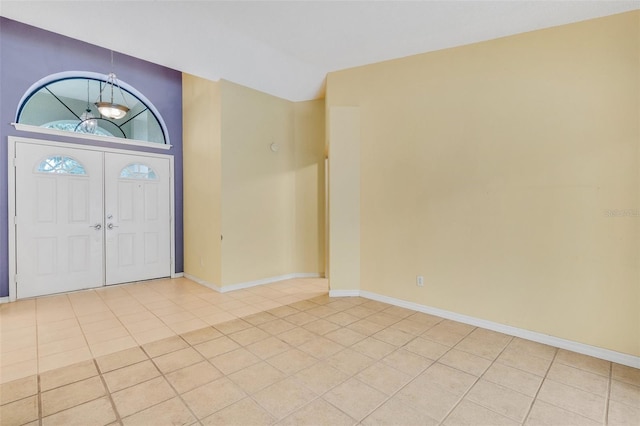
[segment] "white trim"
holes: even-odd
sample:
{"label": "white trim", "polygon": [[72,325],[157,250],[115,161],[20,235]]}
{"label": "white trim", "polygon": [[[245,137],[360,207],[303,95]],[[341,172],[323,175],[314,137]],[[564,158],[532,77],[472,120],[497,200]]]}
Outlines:
{"label": "white trim", "polygon": [[253,287],[290,279],[313,278],[323,278],[325,275],[318,273],[293,273],[252,281],[224,286],[219,286],[184,272],[184,277],[221,293],[225,293],[229,292]]}
{"label": "white trim", "polygon": [[10,301],[9,297],[0,297],[0,304],[7,303],[11,302]]}
{"label": "white trim", "polygon": [[184,273],[180,272],[181,273],[173,273],[171,276],[171,278],[182,278],[184,277]]}
{"label": "white trim", "polygon": [[360,296],[360,290],[330,290],[329,292],[329,296],[332,297],[353,297]]}
{"label": "white trim", "polygon": [[9,294],[9,301],[15,301],[17,293],[16,282],[16,225],[14,221],[16,216],[16,211],[15,200],[16,196],[15,191],[15,139],[9,136],[7,145],[8,153],[8,229],[8,252]]}
{"label": "white trim", "polygon": [[131,139],[118,138],[112,136],[94,135],[86,136],[89,134],[72,132],[62,130],[45,128],[37,126],[17,123],[11,123],[11,125],[15,127],[16,130],[34,133],[49,135],[60,136],[86,140],[91,140],[101,142],[105,142],[116,143],[122,145],[127,145],[140,146],[165,150],[169,150],[173,145],[156,143]]}
{"label": "white trim", "polygon": [[640,357],[590,345],[553,336],[502,324],[437,308],[406,301],[363,290],[336,290],[329,293],[331,297],[353,296],[358,295],[362,297],[429,314],[513,336],[594,357],[635,368],[640,368]]}
{"label": "white trim", "polygon": [[50,141],[42,139],[34,139],[15,136],[8,136],[8,210],[9,264],[9,301],[15,301],[17,293],[16,280],[16,244],[15,225],[12,220],[16,216],[15,171],[14,163],[15,153],[15,147],[18,142],[49,146],[55,146],[74,149],[81,149],[85,150],[133,155],[137,155],[141,157],[149,157],[169,159],[170,167],[170,243],[171,266],[170,277],[176,275],[175,268],[175,179],[174,156],[170,154],[152,153],[94,146],[73,144],[74,143]]}

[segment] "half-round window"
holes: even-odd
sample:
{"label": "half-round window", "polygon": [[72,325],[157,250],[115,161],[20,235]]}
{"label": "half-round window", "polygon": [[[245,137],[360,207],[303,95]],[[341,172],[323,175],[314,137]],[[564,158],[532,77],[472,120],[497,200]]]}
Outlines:
{"label": "half-round window", "polygon": [[[107,76],[88,72],[67,72],[49,76],[33,85],[24,95],[17,112],[17,123],[40,128],[71,132],[89,137],[96,136],[125,139],[167,145],[169,144],[167,132],[162,118],[154,107],[141,93],[122,81],[117,80],[117,85],[113,86],[107,82]],[[101,114],[97,107],[98,103],[105,101],[124,106],[129,109],[123,118],[112,118]]]}

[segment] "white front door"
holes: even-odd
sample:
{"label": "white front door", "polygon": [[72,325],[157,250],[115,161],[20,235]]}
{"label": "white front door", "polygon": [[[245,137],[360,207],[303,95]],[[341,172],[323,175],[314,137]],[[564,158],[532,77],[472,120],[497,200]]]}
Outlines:
{"label": "white front door", "polygon": [[170,158],[137,155],[16,142],[15,147],[15,183],[16,299],[116,284],[171,276],[170,172]]}
{"label": "white front door", "polygon": [[169,160],[165,158],[145,157],[125,154],[105,153],[105,206],[106,266],[106,285],[170,276],[170,169]]}
{"label": "white front door", "polygon": [[102,152],[19,143],[16,148],[16,240],[18,283],[16,297],[21,298],[100,286],[104,284],[103,271],[104,260],[103,253],[104,239],[103,226],[103,156]]}

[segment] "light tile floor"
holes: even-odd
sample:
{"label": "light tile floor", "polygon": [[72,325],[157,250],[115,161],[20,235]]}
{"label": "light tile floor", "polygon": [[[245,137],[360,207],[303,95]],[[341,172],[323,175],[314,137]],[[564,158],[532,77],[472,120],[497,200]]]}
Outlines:
{"label": "light tile floor", "polygon": [[512,424],[583,425],[640,425],[640,370],[358,297],[329,299],[325,279],[291,280],[224,294],[220,294],[185,279],[146,282],[34,299],[0,305],[0,425],[88,425],[92,424],[157,425],[269,425],[309,424],[316,425],[388,424],[407,425],[508,425]]}

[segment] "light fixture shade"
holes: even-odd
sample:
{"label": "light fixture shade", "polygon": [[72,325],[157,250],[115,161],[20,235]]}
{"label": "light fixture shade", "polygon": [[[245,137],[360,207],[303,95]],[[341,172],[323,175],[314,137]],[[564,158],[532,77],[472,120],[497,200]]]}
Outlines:
{"label": "light fixture shade", "polygon": [[81,122],[80,127],[85,133],[89,133],[91,134],[95,133],[96,129],[97,129],[98,125],[97,121],[88,108],[80,117]]}
{"label": "light fixture shade", "polygon": [[126,115],[129,110],[129,108],[123,105],[117,104],[110,102],[96,102],[95,104],[99,111],[102,115],[112,119],[121,119]]}

